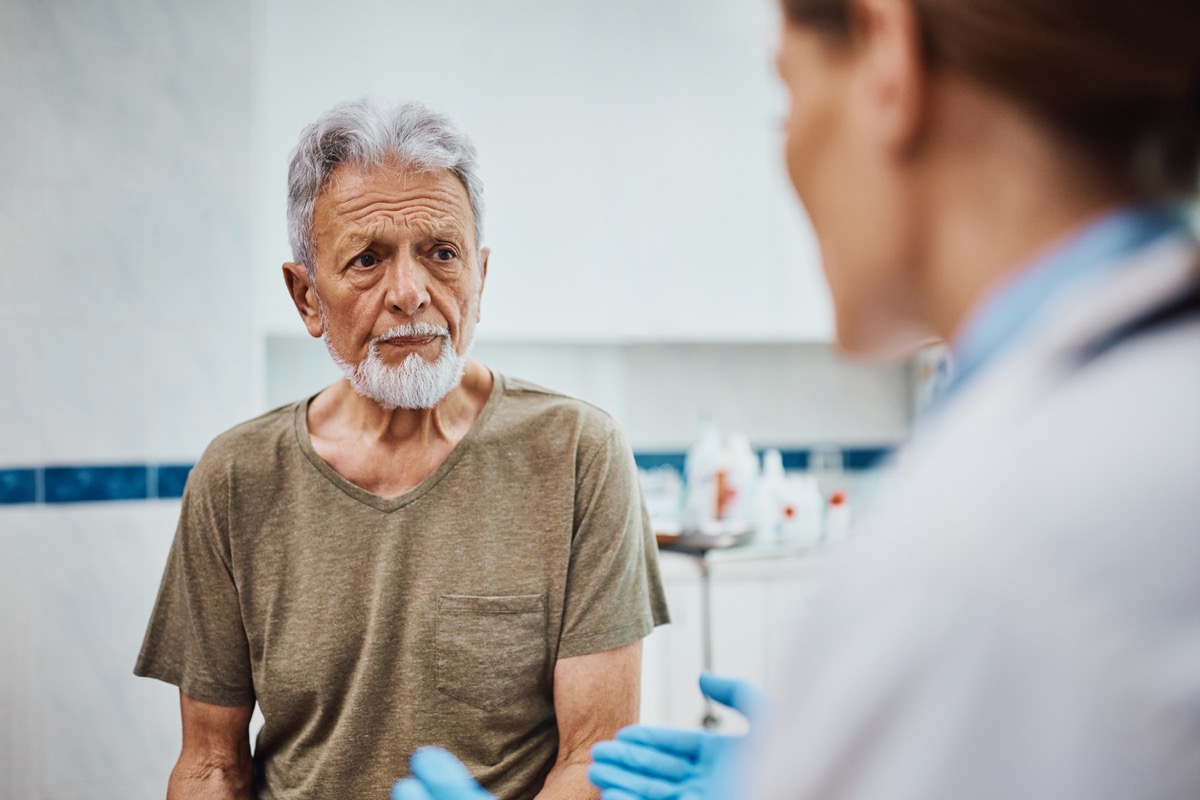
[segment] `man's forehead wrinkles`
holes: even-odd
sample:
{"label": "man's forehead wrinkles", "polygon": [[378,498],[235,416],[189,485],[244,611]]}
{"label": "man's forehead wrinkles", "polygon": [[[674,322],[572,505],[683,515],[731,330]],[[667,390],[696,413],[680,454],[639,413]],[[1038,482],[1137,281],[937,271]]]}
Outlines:
{"label": "man's forehead wrinkles", "polygon": [[452,202],[452,195],[437,196],[433,193],[424,193],[410,197],[381,197],[373,193],[335,200],[334,209],[336,216],[346,219],[360,219],[371,216],[381,215],[414,217],[423,216],[456,219],[463,215],[466,210]]}
{"label": "man's forehead wrinkles", "polygon": [[374,234],[383,234],[396,227],[412,228],[421,230],[446,229],[465,230],[465,221],[458,216],[439,209],[420,206],[396,209],[385,206],[364,209],[358,213],[338,215],[343,224],[359,235]]}
{"label": "man's forehead wrinkles", "polygon": [[395,243],[403,239],[444,239],[468,243],[472,238],[474,218],[465,189],[452,173],[408,172],[384,168],[359,170],[336,170],[332,182],[318,199],[314,223],[320,232],[315,239],[324,238],[332,253],[342,258],[375,242]]}
{"label": "man's forehead wrinkles", "polygon": [[356,249],[367,245],[371,242],[392,239],[398,229],[405,229],[420,235],[451,236],[457,238],[465,237],[466,229],[461,220],[438,215],[432,216],[423,214],[396,216],[389,214],[385,216],[377,215],[359,224],[352,221],[348,222],[341,234],[336,239],[336,250]]}

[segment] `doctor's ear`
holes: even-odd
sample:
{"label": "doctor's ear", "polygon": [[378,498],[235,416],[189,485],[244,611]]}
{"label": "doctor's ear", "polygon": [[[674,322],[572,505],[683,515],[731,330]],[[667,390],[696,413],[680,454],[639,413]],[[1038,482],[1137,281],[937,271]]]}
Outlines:
{"label": "doctor's ear", "polygon": [[916,144],[920,136],[927,104],[928,76],[922,56],[921,30],[913,4],[907,0],[858,0],[855,11],[855,36],[860,41],[862,55],[860,88],[870,123],[888,145],[899,150],[908,150]]}
{"label": "doctor's ear", "polygon": [[282,266],[283,274],[290,296],[311,336],[318,338],[322,336],[323,330],[318,299],[308,271],[304,264],[297,262],[285,262]]}

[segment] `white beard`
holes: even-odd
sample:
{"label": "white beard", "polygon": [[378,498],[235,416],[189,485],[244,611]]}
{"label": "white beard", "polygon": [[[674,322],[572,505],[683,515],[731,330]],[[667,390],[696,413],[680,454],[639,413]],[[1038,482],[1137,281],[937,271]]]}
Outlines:
{"label": "white beard", "polygon": [[[459,384],[467,365],[467,353],[459,355],[453,346],[448,329],[440,328],[428,323],[420,322],[397,326],[369,342],[367,357],[357,365],[352,365],[335,350],[326,333],[324,339],[327,350],[357,393],[373,400],[386,410],[400,409],[427,409],[435,406]],[[384,363],[379,354],[379,342],[398,337],[417,337],[437,335],[441,338],[440,352],[436,362],[430,363],[417,353],[410,353],[399,366],[392,367]]]}

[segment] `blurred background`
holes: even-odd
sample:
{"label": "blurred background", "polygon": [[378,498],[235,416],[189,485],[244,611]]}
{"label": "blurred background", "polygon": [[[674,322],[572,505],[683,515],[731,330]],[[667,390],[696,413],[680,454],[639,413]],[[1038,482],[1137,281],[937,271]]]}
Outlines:
{"label": "blurred background", "polygon": [[[773,70],[774,0],[337,0],[0,0],[0,268],[0,798],[160,798],[179,746],[177,689],[130,674],[173,533],[187,471],[212,437],[235,423],[318,390],[338,376],[319,341],[308,338],[285,292],[279,265],[289,259],[284,218],[286,167],[300,129],[336,101],[366,95],[427,102],[464,122],[478,146],[485,185],[485,243],[493,249],[475,355],[492,367],[588,399],[613,413],[626,429],[665,517],[682,502],[660,469],[680,470],[705,421],[759,452],[775,447],[789,473],[820,471],[821,501],[842,490],[856,511],[869,503],[881,454],[904,438],[934,362],[882,367],[846,364],[831,346],[832,318],[811,232],[788,186],[779,153],[784,99]],[[695,683],[705,631],[711,636],[716,667],[773,685],[783,631],[799,614],[820,561],[822,535],[774,531],[710,559],[714,613],[707,623],[700,612],[700,563],[685,555],[662,556],[675,623],[648,641],[643,711],[648,721],[694,725],[701,714]]]}

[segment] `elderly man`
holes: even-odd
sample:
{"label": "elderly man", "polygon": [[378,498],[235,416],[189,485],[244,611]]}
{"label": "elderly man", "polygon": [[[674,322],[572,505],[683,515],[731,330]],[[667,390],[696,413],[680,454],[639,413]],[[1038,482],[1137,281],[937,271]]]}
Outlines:
{"label": "elderly man", "polygon": [[[290,167],[288,214],[294,260],[282,267],[289,292],[310,335],[321,338],[346,377],[317,394],[238,426],[215,439],[191,474],[163,583],[135,672],[180,686],[184,745],[168,787],[168,798],[384,798],[417,747],[438,744],[460,757],[481,783],[503,798],[594,797],[585,775],[590,747],[637,718],[642,639],[667,617],[654,546],[628,445],[612,419],[589,405],[497,373],[468,358],[487,270],[488,250],[480,248],[481,192],[472,144],[454,122],[418,104],[392,108],[364,101],[337,105],[304,131]],[[256,701],[265,719],[252,756],[247,728]]]}

